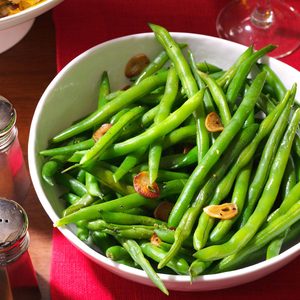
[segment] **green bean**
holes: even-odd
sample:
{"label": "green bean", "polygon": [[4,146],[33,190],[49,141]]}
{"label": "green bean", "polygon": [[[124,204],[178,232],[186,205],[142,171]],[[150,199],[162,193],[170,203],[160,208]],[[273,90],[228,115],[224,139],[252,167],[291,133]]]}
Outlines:
{"label": "green bean", "polygon": [[256,100],[260,93],[265,80],[265,73],[260,73],[253,82],[239,107],[229,123],[223,130],[200,163],[197,166],[192,173],[188,181],[171,212],[168,222],[169,226],[176,227],[181,219],[198,188],[202,185],[206,176],[211,169],[221,156],[240,129],[255,105]]}
{"label": "green bean", "polygon": [[146,95],[139,100],[138,102],[143,105],[148,105],[152,106],[157,105],[160,103],[163,96],[163,93],[157,94],[159,93],[152,93],[147,95]]}
{"label": "green bean", "polygon": [[[175,240],[174,233],[175,235],[175,230],[173,230],[169,228],[161,226],[158,226],[160,227],[154,229],[154,231],[161,240],[167,243],[173,244]],[[191,235],[184,240],[182,245],[189,248],[193,248],[193,244],[192,237]]]}
{"label": "green bean", "polygon": [[140,247],[135,241],[130,239],[118,238],[119,241],[122,245],[128,252],[134,261],[145,271],[148,276],[152,281],[161,291],[167,295],[169,294],[168,291],[159,277],[153,269],[151,265],[147,259],[144,256]]}
{"label": "green bean", "polygon": [[[193,255],[192,257],[193,251],[192,249],[188,249],[183,247],[182,246],[178,252],[178,257],[181,257],[185,259],[188,263],[192,263],[194,260]],[[167,243],[163,241],[159,240],[157,246],[167,252],[171,249],[172,244]]]}
{"label": "green bean", "polygon": [[[281,208],[285,202],[286,203],[287,199],[289,199],[289,194],[293,188],[296,184],[296,174],[293,161],[292,156],[290,156],[287,167],[284,174],[283,183],[282,185],[284,189],[284,194],[283,201],[281,204]],[[290,228],[289,227],[286,231],[270,242],[270,243],[267,248],[266,259],[269,259],[276,256],[280,253],[282,246],[290,230]],[[279,212],[280,207],[278,210],[277,208],[277,214],[275,213],[276,211],[269,217],[268,222],[268,223],[272,220],[270,219],[275,219],[278,215],[282,214],[282,208]],[[288,203],[290,208],[291,207],[292,203]]]}
{"label": "green bean", "polygon": [[115,245],[108,248],[105,253],[106,257],[107,257],[113,260],[114,261],[125,260],[123,259],[127,260],[131,257],[125,249],[125,248],[119,245]]}
{"label": "green bean", "polygon": [[221,68],[217,66],[207,62],[208,61],[205,61],[201,62],[195,63],[196,67],[201,71],[209,74],[214,73],[221,71],[223,70]]}
{"label": "green bean", "polygon": [[95,177],[91,174],[87,172],[85,172],[85,182],[87,190],[89,194],[95,197],[103,198],[104,194],[102,193],[100,188],[99,183]]}
{"label": "green bean", "polygon": [[280,254],[280,251],[286,237],[288,233],[289,229],[289,228],[284,232],[278,236],[273,240],[270,243],[267,248],[266,259],[270,259],[274,257],[275,257]]}
{"label": "green bean", "polygon": [[99,182],[104,185],[123,195],[134,193],[134,189],[132,185],[128,185],[123,182],[115,182],[113,175],[115,171],[108,170],[107,168],[104,168],[103,162],[96,162],[96,163],[92,165],[88,164],[89,165],[84,166],[84,169],[95,177],[96,177]]}
{"label": "green bean", "polygon": [[59,184],[68,188],[69,189],[75,194],[81,197],[87,193],[87,190],[84,184],[77,180],[75,178],[68,174],[61,174],[59,173],[55,175],[55,179],[57,182]]}
{"label": "green bean", "polygon": [[[188,179],[189,176],[188,173],[181,172],[177,172],[160,169],[158,172],[158,176],[159,180],[156,181],[159,182],[163,181],[162,182],[180,179]],[[148,171],[148,167],[149,168],[147,164],[143,164],[132,170],[135,174],[136,171],[138,173],[142,171]]]}
{"label": "green bean", "polygon": [[125,238],[137,240],[149,240],[153,234],[153,230],[151,229],[146,228],[132,227],[133,228],[123,229],[114,229],[114,230],[107,228],[103,229],[103,232],[110,234],[116,238]]}
{"label": "green bean", "polygon": [[[191,69],[197,83],[199,89],[204,88],[205,86],[205,84],[201,78],[198,73],[198,66],[196,65],[194,57],[191,51],[188,51],[188,55]],[[209,112],[215,111],[214,105],[210,94],[208,90],[206,90],[204,96],[204,107],[206,114],[211,113]],[[209,148],[209,144],[208,147],[206,144],[207,149]],[[208,73],[205,71],[201,71],[206,73]]]}
{"label": "green bean", "polygon": [[70,157],[67,155],[57,155],[59,156],[54,156],[49,160],[43,164],[41,173],[44,181],[51,186],[55,186],[55,182],[54,177],[63,166],[64,162]]}
{"label": "green bean", "polygon": [[236,222],[241,213],[243,209],[247,194],[250,178],[252,166],[252,163],[250,163],[242,169],[236,179],[231,202],[237,205],[239,214],[232,219],[219,221],[218,223],[212,231],[210,235],[210,242],[216,242],[221,241],[228,233]]}
{"label": "green bean", "polygon": [[[142,81],[144,79],[155,73],[159,70],[166,64],[169,59],[169,57],[166,51],[164,50],[160,52],[150,63],[142,72],[136,80],[134,84],[135,85],[136,85]],[[185,48],[186,46],[186,44],[178,44],[179,48]]]}
{"label": "green bean", "polygon": [[193,77],[190,69],[182,53],[180,48],[177,43],[173,40],[168,31],[164,28],[158,25],[152,24],[148,24],[154,33],[156,38],[165,49],[170,59],[173,63],[187,95],[191,98],[198,90],[197,85]]}
{"label": "green bean", "polygon": [[226,72],[224,71],[218,71],[220,72],[216,72],[208,75],[212,78],[212,79],[217,80],[226,74]]}
{"label": "green bean", "polygon": [[[141,123],[141,117],[137,117],[139,118],[134,122],[128,124],[128,126],[123,126],[125,127],[121,130],[120,135],[117,139],[116,142],[121,142],[141,133],[144,130]],[[102,159],[103,159],[107,156],[108,152],[109,151],[104,151]]]}
{"label": "green bean", "polygon": [[86,164],[87,162],[97,158],[114,142],[120,133],[124,126],[133,121],[137,118],[144,112],[145,108],[143,107],[135,107],[126,113],[109,129],[108,130],[88,151],[82,158],[80,162],[80,165]]}
{"label": "green bean", "polygon": [[163,267],[179,250],[185,239],[189,237],[192,231],[195,222],[205,204],[209,201],[213,194],[216,185],[222,178],[231,164],[233,163],[240,153],[243,148],[251,141],[257,129],[257,125],[253,124],[246,128],[239,134],[236,137],[225,153],[223,159],[218,161],[211,171],[209,178],[204,186],[200,191],[197,197],[190,207],[186,211],[183,216],[180,222],[176,228],[174,236],[175,240],[170,250],[163,260],[160,263],[158,267],[159,268]]}
{"label": "green bean", "polygon": [[[168,71],[168,76],[164,95],[159,105],[159,110],[157,114],[154,119],[154,124],[159,124],[168,117],[171,111],[174,102],[176,98],[178,89],[179,81],[176,71],[172,66]],[[149,157],[148,161],[149,167],[149,179],[151,184],[156,180],[158,173],[159,165],[161,157],[163,146],[162,146],[164,138],[162,137],[155,141],[150,145],[149,152]]]}
{"label": "green bean", "polygon": [[187,180],[190,174],[182,172],[177,172],[165,170],[160,169],[158,172],[159,179],[158,182],[164,181],[163,182],[167,181],[178,180]]}
{"label": "green bean", "polygon": [[271,68],[271,67],[266,64],[258,64],[259,69],[265,71],[267,74],[266,81],[271,87],[275,94],[278,101],[280,101],[284,96],[286,92],[286,89],[284,85],[277,75],[276,74]]}
{"label": "green bean", "polygon": [[298,156],[298,160],[300,156],[300,139],[299,130],[298,132],[295,139],[294,146],[294,151]]}
{"label": "green bean", "polygon": [[172,169],[176,169],[191,165],[195,163],[197,163],[197,159],[198,159],[197,155],[198,149],[197,151],[197,146],[194,146],[188,153],[184,154],[178,154],[166,156],[163,159],[160,165],[161,168]]}
{"label": "green bean", "polygon": [[85,150],[90,149],[95,143],[94,139],[90,138],[90,139],[77,143],[60,147],[53,148],[45,150],[40,151],[39,154],[43,156],[51,156],[64,155],[68,155],[72,154],[76,151]]}
{"label": "green bean", "polygon": [[254,110],[252,110],[252,111],[249,115],[244,124],[244,127],[246,127],[250,125],[251,124],[255,123],[255,117]]}
{"label": "green bean", "polygon": [[226,89],[237,72],[239,67],[244,60],[245,60],[253,54],[253,46],[250,46],[242,53],[236,61],[222,76],[217,79],[217,83],[223,88]]}
{"label": "green bean", "polygon": [[141,122],[143,127],[148,127],[152,121],[153,121],[155,117],[158,112],[159,108],[159,105],[156,105],[156,106],[147,111],[142,117],[142,118]]}
{"label": "green bean", "polygon": [[267,222],[269,223],[285,213],[299,200],[300,190],[300,182],[298,182],[290,191],[284,200],[283,200],[278,209],[275,210],[268,218]]}
{"label": "green bean", "polygon": [[211,246],[197,251],[194,255],[195,257],[204,261],[207,261],[219,259],[237,252],[244,247],[247,242],[253,237],[268,215],[273,205],[279,190],[280,185],[283,175],[290,153],[293,141],[300,119],[300,108],[294,114],[279,147],[270,171],[269,178],[266,184],[262,195],[255,210],[244,226],[245,227],[240,228],[229,241],[221,245]]}
{"label": "green bean", "polygon": [[77,174],[76,179],[82,183],[82,184],[86,184],[85,183],[86,172],[84,170],[80,169]]}
{"label": "green bean", "polygon": [[[267,82],[271,87],[274,92],[277,99],[277,100],[281,100],[284,96],[287,90],[283,83],[275,73],[268,65],[264,64],[260,64],[259,67],[260,69],[265,71],[267,72],[267,76],[266,80]],[[294,150],[300,158],[300,139],[299,134],[297,134],[294,143]]]}
{"label": "green bean", "polygon": [[76,226],[80,228],[87,228],[87,221],[83,220],[79,220],[81,221],[76,222]]}
{"label": "green bean", "polygon": [[112,116],[109,122],[109,123],[113,125],[114,124],[121,118],[119,117],[121,117],[131,109],[133,108],[131,107],[127,107],[125,108],[124,108]]}
{"label": "green bean", "polygon": [[[286,231],[289,227],[299,221],[300,217],[300,201],[298,201],[289,209],[287,213],[279,217],[258,233],[244,248],[237,252],[221,260],[220,262],[214,270],[218,272],[223,271],[229,270],[233,268],[250,255],[256,251],[257,251],[266,245],[272,240],[282,233]],[[298,225],[298,231],[296,226],[295,228],[299,235],[299,223]]]}
{"label": "green bean", "polygon": [[258,108],[262,110],[266,115],[270,113],[275,107],[276,105],[269,99],[271,98],[267,96],[262,93],[260,97],[258,99],[257,104]]}
{"label": "green bean", "polygon": [[[116,166],[111,163],[110,163],[106,161],[98,161],[94,164],[91,164],[90,168],[92,169],[95,166],[99,166],[108,170],[112,172],[116,172],[114,171],[118,168]],[[110,178],[113,175],[109,175]]]}
{"label": "green bean", "polygon": [[125,90],[116,90],[116,91],[109,93],[105,98],[106,102],[108,102],[123,94],[124,94]]}
{"label": "green bean", "polygon": [[105,254],[107,249],[115,245],[116,245],[116,241],[112,236],[100,231],[92,231],[90,235],[93,243],[98,247],[103,254]]}
{"label": "green bean", "polygon": [[78,200],[81,198],[77,195],[69,192],[67,193],[66,193],[62,196],[62,200],[63,199],[66,201],[68,206],[73,204]]}
{"label": "green bean", "polygon": [[[160,26],[153,24],[148,24],[154,33],[156,38],[165,49],[170,59],[173,63],[181,82],[186,94],[190,98],[194,96],[198,92],[198,87],[187,62],[183,54],[177,44],[172,38],[168,31],[164,28]],[[209,138],[208,133],[205,127],[205,116],[204,105],[201,100],[198,107],[194,111],[194,116],[196,123],[197,132],[198,160],[200,161],[204,156],[207,150],[204,145],[208,145]]]}
{"label": "green bean", "polygon": [[146,216],[127,214],[129,213],[117,212],[105,211],[101,211],[100,214],[103,220],[109,223],[119,224],[142,225],[146,225],[155,226],[153,225],[158,224],[162,225],[166,223],[163,221]]}
{"label": "green bean", "polygon": [[204,262],[197,259],[195,260],[194,260],[190,266],[189,270],[190,278],[191,276],[191,281],[197,277],[198,276],[202,274],[211,264],[211,262]]}
{"label": "green bean", "polygon": [[189,152],[184,155],[181,160],[177,160],[171,167],[171,169],[176,168],[182,168],[190,165],[197,162],[197,158],[196,160],[197,154],[196,149],[194,146]]}
{"label": "green bean", "polygon": [[195,94],[192,98],[188,99],[183,105],[172,113],[164,120],[160,124],[154,125],[141,134],[123,142],[115,144],[111,149],[114,153],[114,155],[120,156],[136,150],[137,148],[149,145],[150,144],[157,139],[167,134],[179,126],[196,108],[203,99],[204,90],[200,90],[199,92]]}
{"label": "green bean", "polygon": [[96,198],[92,196],[88,193],[87,193],[84,195],[63,211],[63,216],[66,216],[71,214],[85,207],[89,206],[96,201]]}
{"label": "green bean", "polygon": [[79,227],[77,226],[76,236],[80,239],[80,240],[85,241],[88,239],[89,235],[89,230],[87,228],[83,227]]}
{"label": "green bean", "polygon": [[[289,99],[289,92],[283,102],[285,103],[288,99],[288,103],[281,116],[277,112],[276,116],[272,113],[262,121],[257,134],[251,143],[244,149],[231,169],[223,179],[215,191],[214,196],[210,204],[218,204],[227,196],[230,191],[236,177],[241,169],[249,163],[254,156],[257,149],[261,142],[272,130],[275,124],[276,124],[271,136],[272,146],[268,147],[271,151],[275,152],[283,134],[288,122],[293,98]],[[210,231],[214,223],[214,219],[209,217],[207,214],[203,213],[200,218],[199,223],[194,236],[194,245],[196,250],[198,250],[204,246],[207,240]],[[263,156],[264,167],[267,169],[265,174],[268,174],[269,168],[267,168],[267,163],[265,158]],[[260,177],[259,184],[263,187],[266,180]],[[277,137],[278,141],[276,145],[273,141],[272,135]],[[271,165],[273,159],[271,154],[269,165]],[[258,193],[257,200],[260,195],[260,193]],[[259,171],[263,172],[266,170],[261,170]],[[247,208],[250,207],[248,203]],[[278,119],[278,125],[276,123]],[[253,184],[252,180],[251,186]]]}
{"label": "green bean", "polygon": [[[166,252],[162,249],[150,243],[141,243],[141,248],[144,254],[145,255],[157,262],[158,262],[165,256]],[[184,275],[188,274],[188,270],[189,268],[188,264],[185,259],[179,257],[175,257],[171,260],[170,260],[166,266],[171,269],[176,273],[179,274]]]}
{"label": "green bean", "polygon": [[164,137],[164,141],[163,148],[166,149],[182,141],[191,137],[193,137],[194,138],[196,133],[196,129],[194,125],[188,125],[186,126],[180,127],[171,132],[167,135]]}
{"label": "green bean", "polygon": [[[265,184],[268,178],[267,178],[279,144],[288,123],[291,107],[289,104],[283,112],[265,144],[264,149],[255,174],[253,179],[249,187],[247,204],[243,213],[240,220],[240,228],[243,227],[251,215],[260,196],[263,190]],[[287,94],[285,98],[289,97],[289,92]],[[268,116],[272,116],[272,112],[271,114]],[[293,100],[293,98],[290,99]]]}
{"label": "green bean", "polygon": [[296,177],[298,183],[300,180],[300,159],[297,159],[296,153],[295,155],[293,152],[293,156],[295,167]]}
{"label": "green bean", "polygon": [[284,175],[282,182],[282,199],[285,199],[289,193],[293,186],[295,186],[297,182],[295,168],[294,162],[292,156],[290,156],[288,162]]}
{"label": "green bean", "polygon": [[142,81],[139,85],[133,86],[98,110],[97,110],[79,122],[64,130],[55,136],[52,140],[55,143],[60,142],[64,140],[80,133],[95,126],[97,126],[110,117],[116,112],[123,108],[133,103],[159,86],[165,83],[167,76],[166,72],[163,72],[156,75],[151,76]]}
{"label": "green bean", "polygon": [[100,83],[98,94],[98,108],[99,108],[103,107],[106,103],[106,99],[105,98],[110,92],[110,84],[108,75],[107,71],[104,71],[102,74],[101,78]]}
{"label": "green bean", "polygon": [[131,170],[135,167],[137,163],[141,160],[146,152],[147,148],[148,147],[142,147],[133,152],[128,154],[118,168],[113,175],[114,180],[117,182]]}
{"label": "green bean", "polygon": [[70,162],[75,163],[79,163],[81,159],[87,152],[87,150],[80,150],[82,151],[77,151],[72,154],[68,159],[67,161]]}
{"label": "green bean", "polygon": [[[83,219],[87,220],[91,220],[96,219],[100,217],[100,211],[112,211],[125,212],[132,208],[136,208],[144,206],[153,209],[159,204],[160,200],[158,199],[149,199],[144,197],[137,193],[133,193],[126,196],[116,199],[105,202],[88,207],[82,209],[70,215],[64,217],[59,220],[55,224],[55,226],[61,226],[72,223],[76,222]],[[186,180],[174,180],[164,183],[160,191],[160,198],[168,197],[168,196],[179,193],[182,188],[186,182]],[[100,178],[101,176],[99,172]],[[134,192],[134,190],[131,191]]]}
{"label": "green bean", "polygon": [[218,109],[223,125],[225,126],[230,122],[231,118],[231,114],[228,106],[226,97],[222,89],[217,83],[217,82],[208,75],[206,73],[198,72],[198,73],[201,78],[207,85],[209,89],[213,99]]}
{"label": "green bean", "polygon": [[185,179],[174,179],[176,180],[171,180],[163,183],[163,185],[160,192],[160,197],[162,198],[170,196],[175,194],[179,194],[186,183],[188,181]]}
{"label": "green bean", "polygon": [[153,205],[158,204],[158,201],[148,199],[136,193],[135,193],[116,199],[105,202],[84,208],[76,212],[62,218],[58,220],[55,224],[56,227],[76,222],[83,219],[86,220],[91,220],[96,219],[100,217],[100,211],[125,211],[129,209],[137,207]]}
{"label": "green bean", "polygon": [[[116,232],[120,230],[137,229],[145,229],[153,231],[154,230],[154,226],[144,225],[134,225],[134,226],[126,224],[117,224],[109,223],[101,219],[97,219],[92,221],[87,222],[88,221],[84,220],[86,223],[86,226],[89,230],[96,231],[107,229],[111,230]],[[101,213],[100,211],[100,215],[101,217]]]}
{"label": "green bean", "polygon": [[131,257],[129,258],[131,259],[126,259],[126,260],[124,259],[115,261],[118,263],[121,264],[134,268],[140,269],[140,267],[135,263]]}
{"label": "green bean", "polygon": [[238,70],[230,83],[226,94],[227,100],[229,105],[233,107],[246,78],[252,67],[256,62],[257,60],[269,52],[277,48],[273,45],[267,45],[267,46],[255,52],[249,57],[241,63],[238,69]]}
{"label": "green bean", "polygon": [[[186,138],[193,137],[195,136],[196,129],[194,125],[190,125],[186,126],[180,127],[172,131],[168,134],[165,137],[163,148],[166,149],[180,142]],[[102,158],[100,159],[109,159],[122,155],[122,152],[121,154],[119,153],[123,150],[118,148],[115,150],[111,148],[107,150],[109,151],[104,152]],[[73,154],[68,160],[70,162],[79,162],[83,156],[86,152],[85,150],[81,151],[78,151]],[[134,156],[131,152],[130,156],[131,154]]]}

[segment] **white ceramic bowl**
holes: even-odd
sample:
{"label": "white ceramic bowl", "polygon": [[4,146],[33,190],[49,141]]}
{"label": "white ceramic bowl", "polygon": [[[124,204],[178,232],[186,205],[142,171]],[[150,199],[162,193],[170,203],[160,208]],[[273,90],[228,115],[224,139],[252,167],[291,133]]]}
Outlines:
{"label": "white ceramic bowl", "polygon": [[32,26],[36,17],[51,9],[58,4],[64,0],[47,0],[40,3],[16,14],[1,18],[0,19],[0,53],[1,53],[9,49],[21,40],[28,32]]}
{"label": "white ceramic bowl", "polygon": [[[42,205],[53,222],[57,221],[61,215],[63,207],[58,197],[58,191],[45,184],[41,178],[40,172],[43,159],[38,155],[39,151],[47,147],[48,140],[61,130],[67,127],[74,121],[85,115],[95,107],[100,76],[104,70],[109,71],[112,88],[117,89],[126,85],[123,73],[124,67],[129,58],[138,53],[146,53],[151,59],[162,49],[156,41],[152,33],[147,33],[124,37],[101,44],[85,52],[73,60],[58,74],[45,91],[38,104],[32,122],[29,140],[29,166],[33,184]],[[277,257],[246,268],[220,274],[200,276],[191,286],[189,276],[179,276],[160,274],[168,289],[188,291],[219,289],[237,285],[257,279],[270,273],[280,268],[296,257],[300,252],[300,242]],[[179,42],[187,43],[195,54],[197,61],[204,60],[227,69],[245,49],[245,47],[222,39],[200,35],[184,33],[173,33],[172,36]],[[115,263],[95,251],[79,240],[72,231],[72,227],[59,228],[66,238],[87,256],[100,265],[123,277],[145,284],[153,285],[143,271]],[[287,65],[274,59],[269,59],[269,64],[280,76],[288,88],[296,81],[300,87],[300,76],[299,72]]]}

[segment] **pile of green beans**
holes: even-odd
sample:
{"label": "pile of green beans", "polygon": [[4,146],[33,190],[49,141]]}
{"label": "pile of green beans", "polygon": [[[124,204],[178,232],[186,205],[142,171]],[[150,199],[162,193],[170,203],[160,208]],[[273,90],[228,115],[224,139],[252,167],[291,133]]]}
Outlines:
{"label": "pile of green beans", "polygon": [[[157,271],[168,274],[188,275],[192,280],[202,274],[211,274],[239,268],[250,263],[260,253],[260,259],[270,259],[280,254],[286,244],[299,240],[300,204],[300,145],[298,133],[300,110],[295,102],[297,86],[286,88],[277,75],[268,65],[258,63],[259,59],[274,49],[272,44],[256,51],[251,46],[238,57],[233,65],[226,70],[205,61],[197,62],[188,45],[177,43],[166,29],[158,25],[149,24],[163,49],[136,78],[131,78],[129,89],[111,90],[109,70],[105,70],[100,78],[99,93],[95,100],[97,109],[50,139],[48,148],[39,153],[45,160],[41,172],[44,183],[59,189],[65,208],[55,226],[75,224],[77,237],[110,259],[130,267],[143,269],[155,285],[164,293],[169,294]],[[236,215],[230,219],[224,220],[209,216],[202,208],[218,204],[234,203],[238,209]],[[213,112],[218,114],[224,128],[222,132],[212,133],[206,127],[206,116]],[[108,129],[99,136],[95,133],[104,123]],[[137,181],[143,175],[143,180]]]}

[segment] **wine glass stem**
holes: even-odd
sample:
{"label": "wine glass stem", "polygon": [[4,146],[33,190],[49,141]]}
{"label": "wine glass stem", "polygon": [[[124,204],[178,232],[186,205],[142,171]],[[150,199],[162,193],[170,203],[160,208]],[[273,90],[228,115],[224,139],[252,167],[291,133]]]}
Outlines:
{"label": "wine glass stem", "polygon": [[256,27],[260,28],[265,29],[270,27],[274,21],[274,14],[272,10],[271,1],[272,0],[257,0],[257,2],[256,6],[251,15],[251,21]]}

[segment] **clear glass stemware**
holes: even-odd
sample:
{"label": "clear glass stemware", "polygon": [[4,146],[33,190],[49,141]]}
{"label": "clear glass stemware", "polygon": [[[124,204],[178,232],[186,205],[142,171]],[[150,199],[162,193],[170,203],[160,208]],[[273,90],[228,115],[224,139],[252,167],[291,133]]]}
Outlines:
{"label": "clear glass stemware", "polygon": [[222,9],[217,18],[216,25],[218,35],[223,38],[249,46],[251,43],[257,49],[269,44],[277,45],[277,49],[271,52],[270,55],[277,58],[285,56],[296,50],[300,44],[300,14],[294,8],[283,1],[279,0],[234,0]]}

